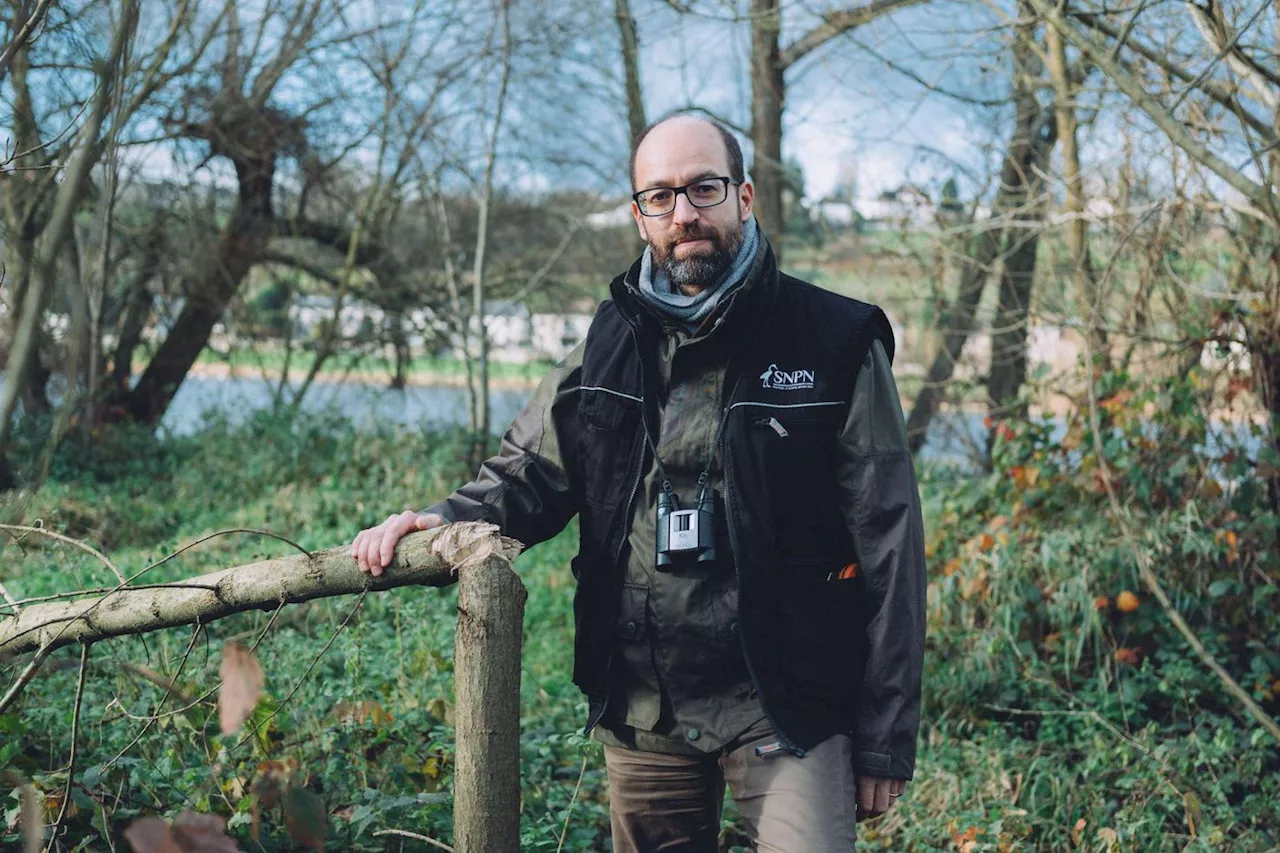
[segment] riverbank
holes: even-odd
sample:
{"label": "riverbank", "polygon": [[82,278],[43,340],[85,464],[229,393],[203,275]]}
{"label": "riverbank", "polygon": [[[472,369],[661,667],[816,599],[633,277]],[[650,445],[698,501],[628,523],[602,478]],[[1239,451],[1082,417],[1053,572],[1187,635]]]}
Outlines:
{"label": "riverbank", "polygon": [[[275,383],[280,381],[282,370],[267,368],[252,365],[201,361],[192,366],[189,375],[209,379],[243,379],[262,380]],[[349,370],[321,370],[316,377],[315,382],[336,384],[349,383],[385,388],[389,387],[393,374],[390,370],[382,369],[357,368]],[[491,375],[489,381],[490,390],[519,391],[532,391],[548,368],[546,365],[528,365],[528,374],[522,375],[505,370]],[[465,388],[467,384],[466,374],[450,370],[426,371],[420,369],[405,374],[406,386]],[[300,383],[305,379],[308,367],[290,368],[288,382]]]}

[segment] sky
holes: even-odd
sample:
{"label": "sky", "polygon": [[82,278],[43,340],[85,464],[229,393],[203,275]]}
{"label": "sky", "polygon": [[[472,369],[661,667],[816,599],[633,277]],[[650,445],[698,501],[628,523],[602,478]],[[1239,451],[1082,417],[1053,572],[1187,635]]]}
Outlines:
{"label": "sky", "polygon": [[[798,159],[805,176],[807,198],[826,197],[852,169],[859,197],[868,198],[908,181],[938,184],[955,174],[962,181],[966,170],[983,175],[996,110],[959,103],[940,94],[927,95],[925,87],[895,72],[875,57],[902,61],[928,81],[968,93],[1000,98],[1007,84],[1003,59],[993,52],[1002,34],[988,35],[992,17],[973,11],[973,5],[941,3],[922,9],[905,9],[856,31],[854,41],[837,37],[788,70],[783,156]],[[663,4],[640,0],[632,5],[639,26],[646,108],[650,118],[687,105],[702,106],[745,128],[750,119],[749,30],[746,24],[728,22],[713,15],[718,6],[708,3],[704,14],[677,15]],[[814,25],[824,6],[817,1],[785,4],[782,43],[787,44]],[[982,73],[977,64],[983,60],[997,71]]]}

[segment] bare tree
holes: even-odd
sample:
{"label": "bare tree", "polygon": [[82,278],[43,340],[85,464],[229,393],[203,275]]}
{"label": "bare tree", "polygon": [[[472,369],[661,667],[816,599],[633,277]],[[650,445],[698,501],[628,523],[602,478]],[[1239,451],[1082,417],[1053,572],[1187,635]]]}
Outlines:
{"label": "bare tree", "polygon": [[[1123,12],[1058,4],[1045,0],[1028,0],[1031,7],[1089,62],[1099,69],[1146,119],[1198,165],[1240,195],[1235,200],[1225,194],[1222,201],[1263,225],[1251,255],[1265,273],[1250,278],[1257,288],[1249,303],[1254,308],[1237,312],[1228,322],[1240,324],[1250,356],[1252,379],[1269,421],[1268,458],[1258,465],[1259,476],[1265,483],[1274,513],[1280,511],[1280,407],[1280,211],[1276,191],[1280,175],[1280,70],[1274,66],[1275,27],[1280,24],[1280,11],[1265,2],[1230,14],[1222,2],[1188,3],[1179,10],[1186,18],[1170,19],[1166,6],[1148,10],[1147,3]],[[1150,68],[1163,80],[1178,80],[1182,85],[1153,91],[1146,79]],[[1180,48],[1175,52],[1152,45],[1153,38],[1173,41]],[[1198,39],[1181,38],[1188,23]],[[1219,108],[1218,118],[1209,118],[1209,107]]]}
{"label": "bare tree", "polygon": [[1041,105],[1036,93],[1037,83],[1031,72],[1033,30],[1025,23],[1015,27],[1012,44],[1014,120],[989,221],[974,222],[968,246],[959,259],[959,284],[956,296],[938,321],[942,338],[906,422],[911,452],[918,453],[925,441],[928,426],[938,410],[962,349],[975,327],[976,314],[987,282],[1001,261],[1005,268],[1001,283],[999,319],[992,346],[993,377],[988,394],[1001,403],[1015,394],[1025,371],[1026,319],[1035,267],[1036,240],[1034,222],[1029,230],[1018,224],[1027,211],[1039,207],[1040,178],[1056,139],[1053,114]]}
{"label": "bare tree", "polygon": [[751,131],[754,154],[751,170],[756,189],[755,209],[762,224],[775,239],[775,249],[779,249],[786,227],[783,211],[783,192],[786,185],[782,149],[787,72],[803,59],[830,42],[899,9],[918,4],[924,0],[875,0],[838,9],[824,14],[821,22],[785,46],[780,43],[783,10],[782,0],[751,0],[751,45],[752,116]]}

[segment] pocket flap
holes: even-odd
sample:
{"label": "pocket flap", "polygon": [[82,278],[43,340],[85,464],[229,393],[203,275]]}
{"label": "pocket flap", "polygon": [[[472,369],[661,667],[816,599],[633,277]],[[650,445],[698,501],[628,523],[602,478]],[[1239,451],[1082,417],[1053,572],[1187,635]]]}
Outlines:
{"label": "pocket flap", "polygon": [[640,641],[646,636],[648,589],[646,585],[624,584],[617,623],[617,634],[619,638],[629,641]]}

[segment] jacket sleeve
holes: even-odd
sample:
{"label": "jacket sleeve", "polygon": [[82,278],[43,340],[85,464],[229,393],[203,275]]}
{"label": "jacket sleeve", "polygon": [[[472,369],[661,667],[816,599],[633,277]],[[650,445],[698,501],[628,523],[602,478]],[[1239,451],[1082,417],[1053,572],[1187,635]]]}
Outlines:
{"label": "jacket sleeve", "polygon": [[926,574],[922,512],[913,460],[907,444],[905,422],[889,358],[881,340],[875,340],[860,367],[850,407],[838,444],[838,466],[841,508],[854,540],[864,584],[867,658],[853,730],[855,772],[891,778],[910,779],[913,775],[920,715],[926,616]]}
{"label": "jacket sleeve", "polygon": [[577,442],[578,404],[583,342],[545,375],[530,398],[503,435],[498,452],[483,463],[476,477],[441,501],[421,511],[443,516],[447,521],[485,521],[497,524],[503,534],[515,538],[528,547],[549,539],[561,531],[578,510],[580,486],[572,456]]}

